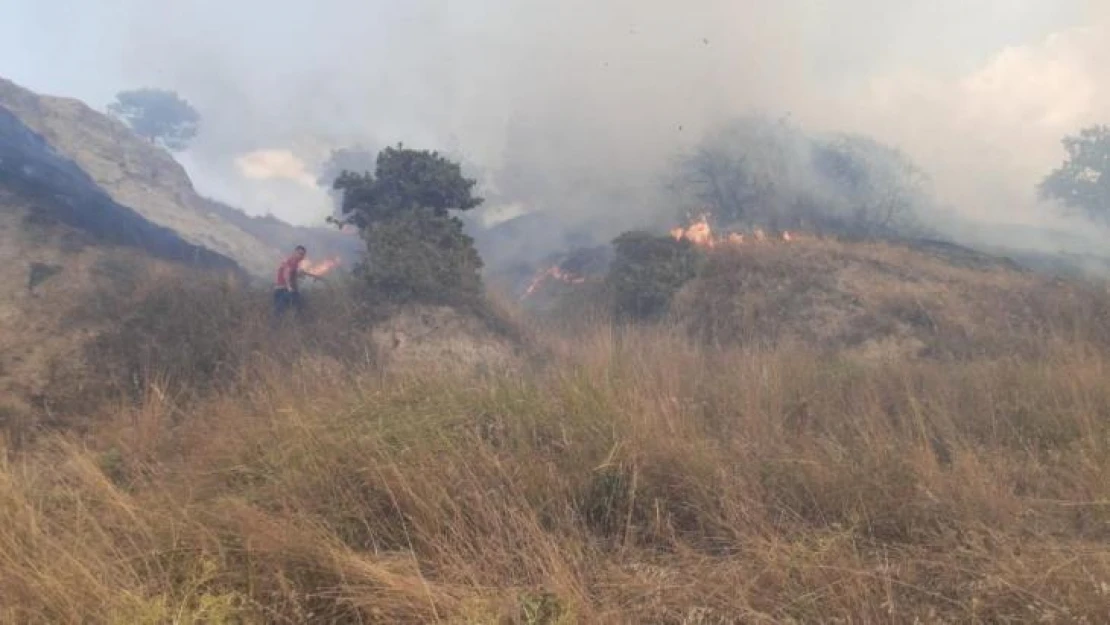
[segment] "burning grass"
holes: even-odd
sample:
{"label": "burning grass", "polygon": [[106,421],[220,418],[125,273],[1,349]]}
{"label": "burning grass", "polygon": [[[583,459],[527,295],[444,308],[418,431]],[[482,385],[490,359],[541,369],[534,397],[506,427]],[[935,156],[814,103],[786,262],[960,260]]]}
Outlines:
{"label": "burning grass", "polygon": [[762,228],[758,227],[753,228],[746,234],[740,231],[731,231],[721,235],[714,232],[709,223],[709,218],[707,214],[703,214],[690,221],[690,225],[674,227],[669,234],[677,241],[685,240],[700,248],[711,250],[726,247],[733,247],[758,243],[782,242],[789,243],[800,240],[807,237],[785,230],[774,234],[770,234]]}
{"label": "burning grass", "polygon": [[550,334],[555,360],[538,369],[491,375],[465,370],[383,376],[378,369],[311,357],[292,362],[264,354],[241,365],[252,383],[183,409],[153,387],[140,404],[118,410],[87,436],[54,434],[0,464],[0,620],[13,623],[310,622],[584,623],[871,622],[1099,622],[1110,596],[1110,402],[1105,351],[1073,334],[1038,339],[1036,353],[964,360],[859,362],[798,346],[699,348],[673,327],[625,328],[597,325],[568,339]]}

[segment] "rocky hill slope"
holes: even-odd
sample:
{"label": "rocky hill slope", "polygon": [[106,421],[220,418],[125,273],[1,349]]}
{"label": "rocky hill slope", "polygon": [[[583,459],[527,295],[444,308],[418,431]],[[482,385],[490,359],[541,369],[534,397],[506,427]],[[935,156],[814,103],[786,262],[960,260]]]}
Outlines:
{"label": "rocky hill slope", "polygon": [[312,241],[317,249],[328,249],[330,253],[348,256],[359,248],[357,239],[326,229],[298,228],[274,219],[252,218],[235,209],[212,201],[198,194],[183,168],[167,152],[135,135],[121,122],[94,110],[79,100],[40,95],[0,78],[0,107],[43,138],[57,153],[75,164],[116,203],[129,207],[151,222],[174,231],[185,241],[233,259],[251,274],[269,278],[276,260],[281,258],[291,240]]}

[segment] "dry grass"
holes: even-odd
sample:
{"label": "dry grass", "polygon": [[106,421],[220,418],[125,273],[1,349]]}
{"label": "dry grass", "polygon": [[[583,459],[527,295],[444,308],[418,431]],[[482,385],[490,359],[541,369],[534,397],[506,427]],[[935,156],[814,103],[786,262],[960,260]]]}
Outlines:
{"label": "dry grass", "polygon": [[1099,318],[1073,316],[1020,339],[1021,355],[983,353],[952,359],[860,359],[796,344],[703,347],[692,343],[683,327],[615,328],[595,318],[561,328],[526,328],[525,335],[550,346],[545,364],[515,373],[476,373],[470,367],[387,375],[373,362],[333,357],[318,342],[270,351],[244,340],[252,357],[235,360],[234,385],[211,387],[182,404],[160,375],[147,376],[141,396],[114,409],[85,433],[55,431],[0,463],[0,623],[454,623],[1105,622],[1110,613],[1110,392]]}
{"label": "dry grass", "polygon": [[714,254],[700,277],[688,284],[676,301],[674,317],[700,340],[709,343],[773,346],[796,341],[820,350],[866,357],[921,357],[965,360],[1018,355],[1038,358],[1046,341],[1064,340],[1110,347],[1110,326],[1102,322],[1110,313],[1110,301],[1103,286],[1058,281],[993,260],[949,248],[912,247],[877,243],[845,243],[829,240],[808,239],[791,245],[750,246]]}

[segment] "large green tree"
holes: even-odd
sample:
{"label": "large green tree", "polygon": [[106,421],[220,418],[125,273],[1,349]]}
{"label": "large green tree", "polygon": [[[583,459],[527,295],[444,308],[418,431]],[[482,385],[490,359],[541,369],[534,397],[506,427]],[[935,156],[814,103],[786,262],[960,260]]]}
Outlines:
{"label": "large green tree", "polygon": [[374,172],[342,172],[333,187],[343,193],[340,222],[357,225],[367,245],[367,257],[357,270],[373,294],[396,302],[415,301],[452,303],[477,298],[481,291],[480,271],[482,262],[472,240],[463,230],[463,222],[451,212],[470,210],[480,205],[483,199],[472,194],[476,181],[463,176],[459,165],[435,152],[409,149],[399,146],[385,148],[378,154]]}
{"label": "large green tree", "polygon": [[108,106],[109,112],[121,119],[137,134],[154,143],[159,143],[168,149],[178,151],[185,149],[198,132],[201,116],[192,105],[173,91],[149,88],[119,92],[116,101]]}
{"label": "large green tree", "polygon": [[1098,125],[1082,129],[1078,134],[1065,137],[1062,142],[1067,154],[1064,163],[1045,178],[1038,186],[1038,193],[1042,199],[1058,201],[1070,209],[1078,211],[1095,220],[1110,222],[1110,126]]}

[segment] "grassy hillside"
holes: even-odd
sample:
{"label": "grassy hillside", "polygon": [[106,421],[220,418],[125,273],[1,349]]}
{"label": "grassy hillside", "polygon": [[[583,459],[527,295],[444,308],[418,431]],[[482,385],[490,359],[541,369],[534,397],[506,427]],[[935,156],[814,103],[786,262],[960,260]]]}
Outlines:
{"label": "grassy hillside", "polygon": [[57,362],[75,363],[87,342],[113,326],[136,293],[143,276],[155,275],[165,282],[178,284],[207,277],[210,272],[237,276],[223,268],[206,269],[154,256],[141,247],[109,244],[90,233],[56,220],[41,204],[0,188],[0,261],[10,278],[6,294],[0,303],[0,429],[22,419],[30,410],[50,410],[41,400]]}
{"label": "grassy hillside", "polygon": [[1110,348],[1106,286],[1102,283],[1063,280],[1026,270],[1009,261],[940,242],[908,241],[899,243],[845,242],[805,238],[788,243],[746,245],[716,250],[698,276],[677,295],[671,316],[702,342],[765,346],[796,343],[816,349],[868,358],[898,356],[955,359],[1014,356],[1036,352],[1045,341],[1072,340]]}
{"label": "grassy hillside", "polygon": [[[327,348],[329,331],[349,320],[336,300],[287,343],[216,340],[256,332],[243,315],[209,308],[241,306],[240,300],[193,298],[194,309],[166,306],[159,325],[122,323],[114,345],[143,345],[126,339],[228,330],[204,345],[220,349],[217,367],[179,366],[208,348],[148,358],[139,390],[96,412],[95,427],[41,433],[0,466],[0,621],[15,623],[374,623],[1101,622],[1110,596],[1110,396],[1102,316],[1058,317],[1017,274],[1006,273],[995,286],[1040,329],[983,318],[966,322],[983,333],[937,333],[938,357],[924,358],[896,350],[879,359],[859,358],[814,342],[697,341],[684,323],[621,328],[583,318],[569,329],[515,322],[533,357],[509,369],[480,370],[450,353],[388,370],[352,334]],[[997,295],[950,263],[900,280],[937,300],[930,314],[962,318],[978,292],[990,310]],[[777,293],[767,266],[756,263],[740,292]],[[889,249],[833,247],[822,252],[895,262]],[[980,340],[1015,341],[1021,353],[956,348]],[[808,292],[823,293],[830,279],[811,258]],[[889,283],[868,281],[882,298]],[[377,345],[397,346],[395,331]],[[781,293],[799,277],[783,275]]]}
{"label": "grassy hillside", "polygon": [[187,242],[171,230],[152,223],[134,211],[113,201],[74,163],[57,154],[44,140],[0,107],[0,261],[10,279],[0,305],[0,422],[7,422],[25,411],[47,382],[52,360],[72,358],[85,340],[117,320],[101,309],[126,298],[135,289],[135,277],[145,271],[178,276],[212,270],[237,274],[240,269],[231,259]]}

